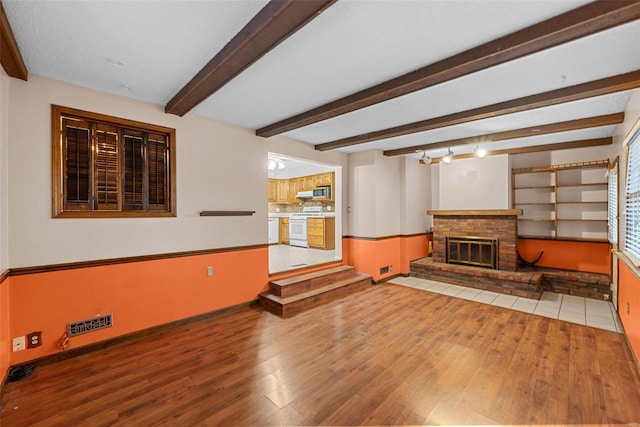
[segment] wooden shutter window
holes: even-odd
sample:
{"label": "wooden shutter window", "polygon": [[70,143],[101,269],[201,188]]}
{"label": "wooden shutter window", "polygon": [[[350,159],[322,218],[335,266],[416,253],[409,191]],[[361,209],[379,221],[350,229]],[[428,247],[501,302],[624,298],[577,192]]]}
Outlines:
{"label": "wooden shutter window", "polygon": [[149,187],[148,191],[149,209],[153,210],[164,209],[166,202],[167,181],[168,149],[165,136],[152,134],[148,136],[147,147],[148,171],[148,179]]}
{"label": "wooden shutter window", "polygon": [[52,180],[53,184],[52,199],[53,217],[109,217],[176,216],[175,155],[175,133],[174,129],[52,105]]}
{"label": "wooden shutter window", "polygon": [[64,152],[66,156],[64,173],[65,175],[65,192],[66,198],[65,209],[77,209],[88,210],[90,199],[90,131],[88,122],[69,120],[64,120],[65,137],[64,140]]}
{"label": "wooden shutter window", "polygon": [[119,185],[118,150],[118,129],[112,126],[98,125],[95,139],[96,143],[95,150],[95,171],[96,193],[94,208],[98,210],[115,210],[119,209],[119,193],[118,189]]}
{"label": "wooden shutter window", "polygon": [[124,164],[123,168],[124,194],[124,210],[145,210],[144,185],[144,142],[142,133],[138,132],[126,131],[124,138]]}

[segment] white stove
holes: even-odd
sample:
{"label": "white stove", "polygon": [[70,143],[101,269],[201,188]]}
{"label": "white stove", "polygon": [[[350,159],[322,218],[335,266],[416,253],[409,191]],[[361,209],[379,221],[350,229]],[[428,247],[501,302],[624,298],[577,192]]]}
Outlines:
{"label": "white stove", "polygon": [[308,248],[307,218],[321,216],[322,214],[322,206],[316,206],[314,207],[304,207],[302,213],[295,213],[290,216],[289,221],[289,237],[291,246],[295,246]]}

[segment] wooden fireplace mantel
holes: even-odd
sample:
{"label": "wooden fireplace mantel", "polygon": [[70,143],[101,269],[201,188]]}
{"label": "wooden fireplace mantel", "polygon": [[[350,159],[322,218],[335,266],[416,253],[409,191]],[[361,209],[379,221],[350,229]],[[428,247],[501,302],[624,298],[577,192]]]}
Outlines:
{"label": "wooden fireplace mantel", "polygon": [[522,215],[523,211],[522,209],[494,209],[490,210],[426,210],[427,215],[440,216],[515,216]]}

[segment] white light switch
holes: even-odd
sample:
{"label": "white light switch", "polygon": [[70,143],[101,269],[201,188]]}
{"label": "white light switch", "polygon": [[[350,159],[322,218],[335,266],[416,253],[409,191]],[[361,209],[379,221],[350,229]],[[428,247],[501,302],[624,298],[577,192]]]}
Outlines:
{"label": "white light switch", "polygon": [[13,339],[13,352],[24,350],[26,346],[25,337],[26,336],[20,336],[22,337],[17,337]]}
{"label": "white light switch", "polygon": [[207,273],[207,277],[212,277],[213,275],[213,268],[212,266],[208,266],[206,271]]}

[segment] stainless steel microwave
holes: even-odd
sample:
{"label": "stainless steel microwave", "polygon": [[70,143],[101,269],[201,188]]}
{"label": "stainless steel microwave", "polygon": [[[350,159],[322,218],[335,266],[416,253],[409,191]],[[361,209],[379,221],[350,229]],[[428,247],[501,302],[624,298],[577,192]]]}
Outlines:
{"label": "stainless steel microwave", "polygon": [[318,187],[313,190],[313,199],[330,199],[331,197],[331,187],[329,186],[320,186],[322,187]]}

